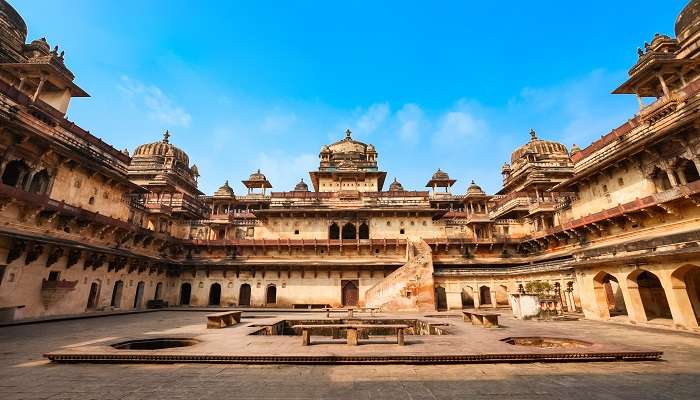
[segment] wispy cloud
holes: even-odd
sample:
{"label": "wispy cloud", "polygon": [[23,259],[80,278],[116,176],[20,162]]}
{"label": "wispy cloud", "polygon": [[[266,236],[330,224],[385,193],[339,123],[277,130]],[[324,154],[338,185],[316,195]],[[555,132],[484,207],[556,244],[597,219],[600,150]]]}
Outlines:
{"label": "wispy cloud", "polygon": [[295,185],[301,178],[305,178],[308,183],[308,172],[317,169],[318,165],[318,156],[315,154],[307,153],[295,155],[279,150],[269,152],[259,153],[257,159],[257,164],[262,172],[273,185],[275,191],[288,191],[293,189]]}
{"label": "wispy cloud", "polygon": [[385,123],[390,114],[391,111],[388,103],[384,102],[385,103],[377,103],[373,104],[357,119],[356,124],[357,130],[363,134],[370,134],[376,131],[381,125]]}
{"label": "wispy cloud", "polygon": [[477,115],[478,111],[476,105],[464,99],[460,99],[453,109],[446,112],[438,118],[436,130],[433,135],[433,141],[439,145],[450,144],[466,144],[467,140],[474,139],[483,134],[486,129],[487,125],[486,121],[481,117]]}
{"label": "wispy cloud", "polygon": [[191,115],[181,107],[175,104],[159,87],[152,85],[148,85],[124,75],[120,79],[119,89],[133,102],[136,107],[144,107],[147,112],[149,118],[169,126],[177,126],[188,127],[191,122]]}
{"label": "wispy cloud", "polygon": [[428,123],[425,119],[424,112],[419,105],[412,103],[407,103],[396,114],[396,119],[398,124],[397,131],[400,138],[404,143],[415,144],[419,141],[422,130],[425,130]]}
{"label": "wispy cloud", "polygon": [[260,130],[265,133],[278,134],[288,132],[298,120],[297,116],[294,112],[279,110],[281,109],[276,109],[265,116],[260,126]]}

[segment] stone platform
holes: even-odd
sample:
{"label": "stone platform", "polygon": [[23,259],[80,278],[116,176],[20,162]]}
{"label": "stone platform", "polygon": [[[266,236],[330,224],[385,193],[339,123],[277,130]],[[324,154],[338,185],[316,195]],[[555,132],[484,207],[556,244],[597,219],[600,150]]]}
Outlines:
{"label": "stone platform", "polygon": [[[519,321],[505,314],[501,328],[486,329],[463,322],[459,314],[421,314],[411,313],[383,314],[379,317],[359,316],[359,319],[385,320],[390,323],[399,319],[418,319],[427,323],[441,324],[446,335],[406,335],[406,346],[396,346],[395,337],[375,336],[362,340],[360,346],[347,346],[344,339],[334,339],[330,337],[315,337],[311,346],[302,346],[300,336],[255,335],[265,326],[282,322],[315,319],[320,322],[329,321],[323,313],[292,313],[256,315],[244,312],[242,324],[214,331],[207,330],[205,321],[164,330],[138,332],[128,337],[113,337],[106,340],[58,349],[44,354],[47,359],[58,362],[172,363],[315,364],[417,364],[462,363],[562,362],[581,361],[624,361],[657,360],[661,358],[662,351],[599,338],[588,332],[572,329],[577,322],[551,322]],[[191,338],[200,342],[192,346],[154,350],[120,350],[110,346],[127,340],[149,338]],[[589,342],[591,346],[546,348],[512,345],[502,341],[510,337],[556,337]]]}

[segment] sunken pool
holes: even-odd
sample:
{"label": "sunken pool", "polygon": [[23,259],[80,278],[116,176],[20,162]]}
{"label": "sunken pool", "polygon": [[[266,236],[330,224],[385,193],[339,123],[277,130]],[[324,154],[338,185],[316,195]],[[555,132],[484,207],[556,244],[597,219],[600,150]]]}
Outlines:
{"label": "sunken pool", "polygon": [[156,338],[150,339],[142,339],[126,341],[110,345],[114,348],[120,350],[154,350],[172,348],[192,346],[193,345],[199,343],[199,341],[191,338]]}

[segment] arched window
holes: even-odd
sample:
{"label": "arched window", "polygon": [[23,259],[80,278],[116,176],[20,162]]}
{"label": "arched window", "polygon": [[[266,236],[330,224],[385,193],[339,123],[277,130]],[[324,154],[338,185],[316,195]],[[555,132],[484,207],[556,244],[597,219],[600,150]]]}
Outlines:
{"label": "arched window", "polygon": [[335,222],[330,225],[329,230],[329,239],[340,239],[340,230],[338,225]]}
{"label": "arched window", "polygon": [[250,306],[251,294],[251,288],[249,284],[246,283],[241,285],[239,293],[239,306]]}
{"label": "arched window", "polygon": [[161,300],[162,298],[162,290],[163,284],[164,283],[160,282],[158,283],[157,283],[154,295],[154,300]]}
{"label": "arched window", "polygon": [[25,162],[21,160],[14,160],[9,162],[6,166],[2,176],[2,183],[6,185],[16,187],[20,186],[22,182],[21,182],[29,171],[29,168]]}
{"label": "arched window", "polygon": [[100,286],[98,282],[92,282],[90,290],[86,309],[91,310],[97,308],[99,296],[100,288]]}
{"label": "arched window", "polygon": [[145,285],[146,284],[142,281],[141,281],[137,283],[137,288],[134,300],[133,308],[137,309],[142,307],[143,300],[143,296]]}
{"label": "arched window", "polygon": [[342,239],[345,240],[353,240],[357,238],[357,233],[355,225],[351,223],[347,223],[343,226],[342,231]]}
{"label": "arched window", "polygon": [[47,191],[49,184],[49,177],[48,172],[44,169],[34,175],[30,184],[29,188],[29,192],[39,194],[43,194]]}
{"label": "arched window", "polygon": [[366,223],[362,223],[359,227],[359,239],[369,239],[369,227]]}

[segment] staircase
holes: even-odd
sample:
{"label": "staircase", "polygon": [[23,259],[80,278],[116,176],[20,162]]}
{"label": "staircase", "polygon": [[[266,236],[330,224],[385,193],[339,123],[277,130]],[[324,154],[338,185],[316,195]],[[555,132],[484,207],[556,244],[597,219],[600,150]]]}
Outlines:
{"label": "staircase", "polygon": [[384,279],[365,292],[365,307],[379,307],[384,311],[412,311],[416,312],[435,311],[435,304],[432,254],[430,246],[424,240],[411,240],[407,242],[406,255],[407,262]]}

